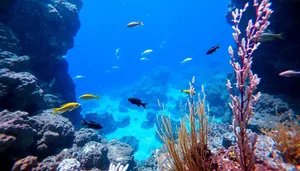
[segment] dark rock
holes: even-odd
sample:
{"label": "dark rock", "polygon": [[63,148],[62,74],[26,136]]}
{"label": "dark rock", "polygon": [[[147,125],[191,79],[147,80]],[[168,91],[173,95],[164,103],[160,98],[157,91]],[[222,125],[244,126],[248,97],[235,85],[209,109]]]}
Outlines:
{"label": "dark rock", "polygon": [[27,54],[32,57],[51,56],[57,56],[66,54],[67,50],[73,47],[74,43],[73,37],[75,36],[80,27],[80,24],[78,14],[78,10],[76,6],[67,2],[63,0],[48,1],[48,0],[37,1],[25,0],[18,0],[12,7],[9,12],[11,16],[7,24],[19,37],[21,43],[23,47],[23,53]]}
{"label": "dark rock", "polygon": [[59,115],[54,115],[52,110],[48,110],[35,116],[31,117],[30,123],[35,129],[39,131],[38,134],[37,146],[36,153],[38,154],[39,158],[44,158],[52,154],[57,150],[61,148],[65,148],[66,147],[71,146],[74,139],[74,126],[65,118]]}
{"label": "dark rock", "polygon": [[233,132],[228,132],[223,135],[223,139],[222,144],[225,149],[227,149],[227,148],[236,144],[236,138]]}
{"label": "dark rock", "polygon": [[32,170],[33,168],[38,166],[38,162],[37,157],[31,156],[26,156],[28,157],[19,160],[15,163],[12,169],[12,171],[19,171]]}
{"label": "dark rock", "polygon": [[138,167],[140,170],[147,171],[154,171],[158,170],[157,165],[157,163],[153,153],[152,154],[149,158],[145,159],[147,160],[139,161],[138,163]]}
{"label": "dark rock", "polygon": [[112,114],[107,113],[101,114],[94,113],[90,113],[85,115],[86,119],[86,120],[90,121],[94,121],[99,123],[103,126],[103,130],[102,128],[101,131],[103,134],[108,134],[114,132],[117,128],[117,123],[114,119]]}
{"label": "dark rock", "polygon": [[[17,36],[11,29],[7,27],[2,23],[0,21],[0,33],[1,37],[0,42],[0,49],[9,51],[13,53],[19,54],[21,50],[21,48],[19,40],[17,37]],[[1,11],[1,7],[0,9]],[[1,65],[0,67],[1,69]]]}
{"label": "dark rock", "polygon": [[0,134],[4,134],[8,136],[10,136],[15,139],[13,144],[10,145],[6,150],[1,153],[1,156],[13,156],[17,154],[19,155],[25,152],[34,142],[34,138],[37,134],[37,133],[36,129],[29,124],[29,120],[28,113],[19,111],[14,112],[10,112],[6,110],[0,112]]}
{"label": "dark rock", "polygon": [[61,105],[59,104],[63,104],[63,100],[57,96],[56,96],[52,94],[44,94],[44,100],[47,108],[55,108],[59,106]]}
{"label": "dark rock", "polygon": [[129,125],[130,123],[130,116],[126,115],[127,116],[120,117],[117,122],[117,126],[120,128],[123,128]]}
{"label": "dark rock", "polygon": [[92,129],[88,129],[84,128],[82,129],[81,129],[77,132],[76,132],[75,136],[74,143],[79,146],[83,146],[87,143],[91,141],[93,141],[101,143],[107,143],[107,141],[104,137],[97,133],[98,132]]}
{"label": "dark rock", "polygon": [[0,49],[0,68],[8,68],[6,69],[12,70],[17,72],[27,70],[30,68],[30,58],[27,56],[18,56],[15,54],[8,51],[1,51]]}
{"label": "dark rock", "polygon": [[4,153],[8,147],[9,147],[15,142],[16,138],[14,136],[10,136],[5,134],[0,134],[0,154]]}
{"label": "dark rock", "polygon": [[43,90],[38,86],[36,77],[31,74],[27,72],[21,72],[17,73],[12,71],[10,71],[7,69],[1,69],[0,72],[0,82],[4,85],[7,92],[6,91],[6,96],[1,98],[2,99],[0,103],[0,108],[4,109],[15,110],[19,109],[32,113],[30,112],[35,112],[40,109],[44,107],[43,96]]}
{"label": "dark rock", "polygon": [[136,137],[132,136],[123,136],[119,141],[123,143],[129,144],[130,146],[134,148],[134,151],[137,151],[139,147],[139,141]]}
{"label": "dark rock", "polygon": [[34,143],[34,139],[38,132],[28,123],[29,121],[28,113],[19,111],[14,112],[10,112],[6,110],[0,112],[0,134],[5,135],[1,140],[1,144],[2,144],[0,154],[1,165],[1,169],[6,170],[10,170],[14,162],[19,159],[27,156],[28,150]]}
{"label": "dark rock", "polygon": [[82,148],[82,149],[81,153],[79,157],[79,160],[83,168],[90,169],[94,167],[101,169],[106,169],[109,164],[109,162],[106,157],[108,153],[108,148],[104,145],[103,144],[92,141],[88,143]]}
{"label": "dark rock", "polygon": [[113,139],[107,144],[108,150],[108,155],[107,153],[108,160],[112,163],[116,164],[119,163],[123,165],[129,164],[129,166],[128,170],[134,170],[134,169],[136,166],[136,164],[134,160],[134,149],[129,145],[121,142],[115,139]]}
{"label": "dark rock", "polygon": [[76,6],[78,10],[79,11],[80,11],[83,5],[82,1],[80,0],[66,0],[69,2],[75,5],[76,5]]}
{"label": "dark rock", "polygon": [[271,95],[262,92],[261,96],[255,105],[254,111],[254,115],[251,119],[250,117],[249,128],[254,132],[260,133],[260,128],[265,128],[263,127],[271,128],[275,125],[274,124],[270,124],[271,122],[275,122],[274,123],[279,121],[279,117],[276,112],[281,113],[286,112],[290,109],[288,104],[281,100],[281,98]]}

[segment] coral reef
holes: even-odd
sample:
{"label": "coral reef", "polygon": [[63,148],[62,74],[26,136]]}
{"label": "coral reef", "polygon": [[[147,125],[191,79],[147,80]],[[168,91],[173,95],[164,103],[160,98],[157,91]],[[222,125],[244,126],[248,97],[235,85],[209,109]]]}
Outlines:
{"label": "coral reef", "polygon": [[107,143],[106,139],[95,131],[96,130],[83,128],[81,129],[75,133],[75,135],[74,144],[75,144],[80,147],[84,146],[87,142],[93,141],[103,143]]}
{"label": "coral reef", "polygon": [[22,170],[20,171],[31,170],[33,168],[38,166],[38,164],[37,157],[31,156],[26,156],[28,157],[19,160],[15,163],[12,169],[12,171],[18,171]]}
{"label": "coral reef", "polygon": [[82,168],[83,167],[87,169],[90,169],[94,167],[101,169],[105,169],[105,166],[107,166],[109,162],[107,158],[106,157],[108,154],[108,147],[105,145],[97,142],[91,141],[84,145],[81,152],[78,157],[79,161],[81,161]]}
{"label": "coral reef", "polygon": [[36,148],[36,153],[39,158],[44,158],[52,154],[57,150],[67,147],[72,144],[73,141],[75,136],[74,137],[75,132],[74,127],[68,119],[64,117],[58,115],[58,116],[54,115],[52,110],[48,110],[39,114],[32,117],[31,117],[29,122],[38,132]]}
{"label": "coral reef", "polygon": [[[1,70],[0,77],[1,86],[0,101],[0,109],[6,109],[12,111],[21,110],[27,112],[31,115],[37,114],[39,111],[54,107],[70,101],[76,101],[75,92],[75,86],[71,78],[68,73],[68,66],[67,61],[58,57],[66,54],[68,50],[72,48],[74,43],[74,37],[80,27],[80,23],[78,13],[82,6],[81,0],[75,0],[71,1],[61,0],[50,1],[46,0],[39,1],[21,0],[11,1],[0,2],[1,6],[6,8],[0,12],[0,30],[1,34],[0,49],[0,66]],[[71,113],[64,114],[68,118],[77,126],[80,120],[79,109]]]}
{"label": "coral reef", "polygon": [[16,160],[24,157],[29,154],[33,155],[37,155],[40,160],[50,155],[52,155],[61,148],[65,148],[71,145],[73,141],[74,137],[74,128],[72,124],[65,118],[61,116],[54,116],[51,110],[45,111],[37,115],[31,117],[25,112],[18,111],[14,112],[10,112],[6,110],[1,112],[0,113],[0,126],[1,144],[3,144],[0,151],[1,161],[7,161],[5,167],[10,167],[10,164]]}

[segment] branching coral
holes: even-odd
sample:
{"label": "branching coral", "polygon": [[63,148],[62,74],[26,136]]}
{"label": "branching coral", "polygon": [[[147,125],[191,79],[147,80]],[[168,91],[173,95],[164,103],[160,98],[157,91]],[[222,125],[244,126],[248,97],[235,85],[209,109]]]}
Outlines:
{"label": "branching coral", "polygon": [[253,95],[260,81],[257,75],[252,73],[251,68],[253,53],[258,47],[260,43],[257,41],[261,36],[270,23],[269,19],[273,11],[270,9],[271,3],[267,0],[262,0],[258,2],[260,0],[254,0],[253,6],[256,8],[256,19],[254,23],[250,19],[246,31],[246,38],[240,39],[241,33],[239,29],[239,24],[243,14],[248,7],[248,2],[243,9],[232,11],[233,21],[234,25],[232,27],[235,32],[232,34],[237,46],[239,59],[236,59],[231,45],[228,50],[231,57],[231,64],[234,70],[236,77],[236,87],[239,92],[238,96],[234,95],[230,81],[228,79],[227,87],[229,91],[232,102],[229,104],[233,113],[233,124],[234,132],[237,138],[237,142],[238,148],[235,152],[237,160],[244,171],[250,171],[255,169],[255,157],[254,152],[257,139],[257,134],[250,140],[246,131],[249,123],[249,119],[253,116],[253,110],[254,104],[260,96],[260,93]]}
{"label": "branching coral", "polygon": [[212,154],[208,148],[208,136],[210,129],[208,121],[207,110],[205,106],[205,95],[203,85],[202,88],[202,92],[203,98],[201,99],[198,93],[198,100],[194,102],[193,96],[195,91],[194,86],[195,79],[194,76],[191,83],[190,81],[190,97],[188,101],[189,114],[187,124],[185,119],[181,120],[180,128],[177,131],[178,136],[178,140],[175,140],[173,132],[170,118],[165,116],[161,115],[162,124],[159,125],[159,130],[157,132],[162,140],[164,141],[167,152],[167,157],[169,164],[168,168],[164,168],[167,170],[184,171],[184,170],[191,171],[201,171],[212,170],[213,167],[217,167],[213,163],[213,158]]}
{"label": "branching coral", "polygon": [[115,165],[112,163],[110,163],[109,170],[107,171],[126,171],[128,169],[129,165],[130,164],[126,164],[126,166],[124,166],[119,163],[116,165]]}
{"label": "branching coral", "polygon": [[[273,125],[273,129],[267,129],[261,128],[260,130],[266,135],[272,138],[276,143],[276,149],[282,153],[285,160],[287,162],[294,165],[299,165],[300,163],[300,126],[298,122],[300,121],[300,117],[294,118],[292,118],[290,113],[288,113],[289,117],[288,119],[282,122],[271,123],[269,123]],[[281,120],[288,114],[284,113],[280,115],[280,120]]]}

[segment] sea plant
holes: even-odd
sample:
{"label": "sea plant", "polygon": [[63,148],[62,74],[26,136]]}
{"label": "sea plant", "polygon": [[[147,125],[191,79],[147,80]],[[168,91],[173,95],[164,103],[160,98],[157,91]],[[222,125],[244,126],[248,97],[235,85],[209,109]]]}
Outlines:
{"label": "sea plant", "polygon": [[164,145],[166,152],[166,156],[169,164],[165,170],[170,170],[181,171],[185,170],[190,171],[203,171],[210,170],[214,167],[213,162],[213,156],[208,147],[208,136],[211,128],[209,125],[209,119],[207,113],[208,109],[205,105],[206,96],[204,92],[204,88],[202,85],[202,99],[199,92],[198,97],[196,101],[194,101],[195,87],[194,89],[195,78],[194,76],[190,84],[190,93],[189,98],[187,101],[188,105],[189,113],[186,118],[182,118],[180,122],[180,126],[177,130],[178,139],[176,140],[173,133],[170,117],[164,116],[166,115],[161,115],[161,118],[157,118],[158,120],[161,119],[161,123],[158,127],[157,132],[164,143]]}
{"label": "sea plant", "polygon": [[[276,111],[276,115],[280,117],[278,122],[274,122],[268,123],[273,126],[272,127],[271,129],[267,128],[260,128],[260,131],[266,135],[272,138],[276,143],[276,149],[281,152],[285,161],[291,164],[295,165],[299,165],[300,163],[300,124],[299,126],[300,117],[298,116],[297,115],[294,119],[291,115],[291,111],[290,110],[279,115]],[[279,165],[281,168],[280,163],[283,161],[276,161]],[[287,117],[288,115],[287,119],[283,119]]]}
{"label": "sea plant", "polygon": [[[235,32],[232,34],[237,46],[238,51],[237,56],[234,53],[233,49],[230,45],[228,49],[231,59],[230,63],[234,70],[236,78],[236,87],[237,91],[234,92],[229,79],[226,84],[233,102],[229,103],[233,113],[233,128],[237,141],[238,150],[235,150],[236,158],[241,168],[245,171],[250,171],[255,169],[255,161],[256,161],[254,152],[257,139],[257,135],[255,133],[253,137],[248,136],[247,130],[250,118],[253,116],[253,111],[254,105],[260,96],[260,92],[254,94],[260,81],[257,75],[253,73],[251,69],[253,54],[260,44],[259,39],[270,23],[269,18],[273,12],[270,8],[271,4],[268,0],[254,0],[253,6],[256,10],[256,18],[254,22],[250,19],[245,32],[246,36],[245,38],[241,38],[241,33],[239,26],[243,14],[250,4],[246,3],[243,9],[237,9],[232,12],[233,21],[234,25],[232,27]],[[238,91],[237,95],[233,94]]]}

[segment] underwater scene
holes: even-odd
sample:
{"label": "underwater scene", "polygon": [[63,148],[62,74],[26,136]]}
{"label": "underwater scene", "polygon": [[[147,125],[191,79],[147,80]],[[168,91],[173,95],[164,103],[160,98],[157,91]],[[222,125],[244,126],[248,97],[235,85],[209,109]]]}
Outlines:
{"label": "underwater scene", "polygon": [[0,171],[296,171],[300,169],[300,0],[211,0],[207,1],[133,0],[0,0]]}

